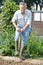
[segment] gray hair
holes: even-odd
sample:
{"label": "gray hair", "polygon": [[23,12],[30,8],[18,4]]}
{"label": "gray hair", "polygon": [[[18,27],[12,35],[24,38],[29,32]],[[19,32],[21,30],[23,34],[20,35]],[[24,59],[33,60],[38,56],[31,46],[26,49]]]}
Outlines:
{"label": "gray hair", "polygon": [[27,4],[23,2],[20,2],[19,7],[21,5],[26,6],[27,9]]}

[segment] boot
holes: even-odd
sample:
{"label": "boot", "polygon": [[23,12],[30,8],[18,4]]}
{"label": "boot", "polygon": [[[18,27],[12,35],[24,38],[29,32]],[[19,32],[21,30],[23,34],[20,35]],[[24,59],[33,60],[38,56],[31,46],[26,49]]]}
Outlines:
{"label": "boot", "polygon": [[26,60],[25,59],[22,55],[24,47],[25,46],[21,46],[20,53],[20,55],[19,55],[22,60]]}
{"label": "boot", "polygon": [[20,38],[19,36],[18,45],[18,50],[20,53],[20,46],[21,46],[20,42]]}
{"label": "boot", "polygon": [[15,56],[18,56],[19,55],[18,48],[18,42],[15,42]]}

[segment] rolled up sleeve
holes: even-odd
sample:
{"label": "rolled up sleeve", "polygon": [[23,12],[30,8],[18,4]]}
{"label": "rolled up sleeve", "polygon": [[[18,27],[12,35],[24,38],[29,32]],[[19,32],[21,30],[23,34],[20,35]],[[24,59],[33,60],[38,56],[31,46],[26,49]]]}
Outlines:
{"label": "rolled up sleeve", "polygon": [[27,24],[29,24],[30,25],[32,21],[32,13],[30,12],[27,20]]}
{"label": "rolled up sleeve", "polygon": [[12,23],[17,21],[17,14],[16,11],[12,19]]}

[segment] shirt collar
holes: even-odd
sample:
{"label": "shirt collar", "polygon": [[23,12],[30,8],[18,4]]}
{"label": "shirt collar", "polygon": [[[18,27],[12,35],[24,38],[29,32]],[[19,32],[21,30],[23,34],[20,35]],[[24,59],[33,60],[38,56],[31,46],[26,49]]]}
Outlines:
{"label": "shirt collar", "polygon": [[[26,13],[26,9],[24,14],[25,16]],[[20,13],[21,15],[21,11],[20,9]]]}

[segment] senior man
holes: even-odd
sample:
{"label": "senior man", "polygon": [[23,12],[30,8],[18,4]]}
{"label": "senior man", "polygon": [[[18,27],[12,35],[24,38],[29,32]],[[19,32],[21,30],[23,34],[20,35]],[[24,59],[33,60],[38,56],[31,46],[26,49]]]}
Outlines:
{"label": "senior man", "polygon": [[[22,58],[23,60],[22,55],[23,49],[26,44],[27,40],[29,36],[29,34],[31,31],[31,27],[32,15],[31,11],[27,9],[27,7],[26,3],[22,2],[20,2],[19,6],[20,10],[17,10],[14,14],[13,19],[12,17],[12,22],[14,26],[16,29],[14,38],[15,40],[15,55],[19,55],[21,59]],[[17,46],[17,44],[18,40],[21,34],[22,38],[21,44],[20,53]],[[19,44],[19,43],[18,42],[18,44]]]}

